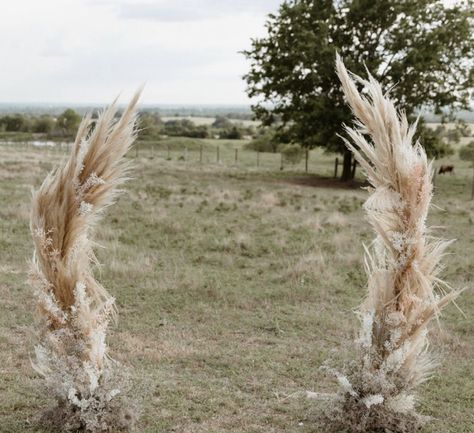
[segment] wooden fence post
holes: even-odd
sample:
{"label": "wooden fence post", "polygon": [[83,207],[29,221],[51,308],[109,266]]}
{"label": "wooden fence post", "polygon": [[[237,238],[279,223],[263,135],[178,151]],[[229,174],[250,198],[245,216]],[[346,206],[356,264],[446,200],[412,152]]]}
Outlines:
{"label": "wooden fence post", "polygon": [[199,161],[201,165],[203,161],[203,146],[201,143],[200,148],[200,154]]}
{"label": "wooden fence post", "polygon": [[356,170],[357,162],[357,161],[358,160],[354,159],[352,167],[352,176],[351,174],[352,179],[354,179]]}
{"label": "wooden fence post", "polygon": [[283,153],[280,153],[281,156],[280,161],[280,170],[282,171],[284,168],[283,157]]}
{"label": "wooden fence post", "polygon": [[305,154],[305,173],[308,173],[308,163],[309,155],[309,151],[310,150],[306,149]]}
{"label": "wooden fence post", "polygon": [[337,156],[335,159],[335,166],[334,173],[334,177],[337,178],[338,174],[338,167],[339,161]]}
{"label": "wooden fence post", "polygon": [[238,162],[238,150],[236,147],[235,152],[235,164],[239,163]]}

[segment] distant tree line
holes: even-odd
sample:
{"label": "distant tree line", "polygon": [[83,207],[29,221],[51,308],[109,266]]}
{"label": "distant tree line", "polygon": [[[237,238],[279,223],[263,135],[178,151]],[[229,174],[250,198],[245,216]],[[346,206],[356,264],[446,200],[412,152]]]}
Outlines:
{"label": "distant tree line", "polygon": [[73,136],[77,129],[81,119],[80,115],[71,109],[67,109],[57,117],[47,114],[37,116],[22,114],[8,114],[0,117],[0,132],[6,132],[13,133],[15,132],[47,134],[49,136],[59,136],[66,137]]}
{"label": "distant tree line", "polygon": [[[207,138],[236,140],[247,139],[246,148],[250,150],[262,152],[281,153],[287,163],[297,163],[303,158],[305,150],[302,146],[293,142],[289,129],[281,126],[281,122],[277,121],[274,125],[254,127],[244,125],[241,121],[232,120],[225,116],[218,115],[211,125],[197,125],[189,118],[178,118],[165,121],[157,113],[144,111],[140,114],[138,139],[146,141],[158,140],[163,137],[185,137],[203,139]],[[29,114],[7,114],[0,117],[0,133],[20,133],[41,134],[50,139],[73,139],[81,120],[81,115],[72,109],[67,109],[58,115],[44,114],[35,115]],[[457,121],[453,128],[448,128],[442,123],[434,129],[428,129],[425,133],[425,145],[433,141],[433,146],[440,141],[446,144],[458,143],[462,137],[471,135],[468,125],[462,121]],[[448,147],[445,154],[453,153],[452,148]]]}
{"label": "distant tree line", "polygon": [[243,120],[253,120],[254,115],[249,106],[241,105],[243,106],[198,106],[200,105],[192,106],[179,106],[169,107],[159,105],[155,106],[144,107],[141,111],[143,113],[158,114],[164,117],[212,117],[222,116],[230,119]]}
{"label": "distant tree line", "polygon": [[191,120],[186,118],[163,121],[159,115],[145,112],[140,115],[140,128],[139,139],[147,140],[160,138],[162,136],[174,136],[196,138],[240,139],[247,137],[252,137],[256,134],[255,129],[251,126],[246,126],[239,122],[232,121],[224,116],[217,116],[214,122],[210,125],[197,125]]}
{"label": "distant tree line", "polygon": [[[210,125],[197,125],[191,119],[183,118],[163,121],[157,113],[144,112],[140,114],[139,129],[139,139],[146,140],[158,139],[163,136],[174,136],[198,138],[239,139],[252,137],[257,133],[252,126],[246,126],[239,121],[232,121],[224,116],[217,116],[214,122]],[[24,114],[7,114],[0,117],[0,132],[13,133],[31,133],[44,134],[52,138],[56,137],[71,138],[75,135],[82,117],[73,109],[67,109],[58,116],[47,114],[38,115]]]}

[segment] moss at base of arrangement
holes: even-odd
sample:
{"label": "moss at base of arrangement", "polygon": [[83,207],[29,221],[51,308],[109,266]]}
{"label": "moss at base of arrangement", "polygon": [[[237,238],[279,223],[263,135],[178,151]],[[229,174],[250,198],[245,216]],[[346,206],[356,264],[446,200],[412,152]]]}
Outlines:
{"label": "moss at base of arrangement", "polygon": [[327,428],[327,433],[411,433],[419,431],[426,424],[427,419],[415,413],[398,413],[383,405],[378,405],[367,408],[361,401],[354,398],[349,398],[337,405],[330,411],[324,415],[324,424]]}
{"label": "moss at base of arrangement", "polygon": [[58,403],[58,405],[46,410],[41,416],[39,422],[43,427],[56,431],[64,431],[74,433],[116,433],[129,432],[133,430],[136,423],[136,415],[133,409],[123,407],[116,401],[107,407],[107,410],[100,413],[83,412],[78,408],[73,407],[67,402],[63,401]]}
{"label": "moss at base of arrangement", "polygon": [[[138,417],[138,408],[126,396],[124,392],[127,377],[124,373],[118,374],[115,368],[113,374],[108,374],[101,382],[100,387],[87,395],[82,395],[72,388],[68,396],[54,395],[56,404],[48,408],[39,416],[38,422],[41,426],[51,430],[72,433],[128,433],[134,430]],[[121,380],[119,384],[116,383],[119,376]],[[108,380],[113,377],[113,384]],[[46,389],[51,394],[52,390]],[[120,386],[121,392],[117,391]],[[61,388],[57,385],[56,389]]]}

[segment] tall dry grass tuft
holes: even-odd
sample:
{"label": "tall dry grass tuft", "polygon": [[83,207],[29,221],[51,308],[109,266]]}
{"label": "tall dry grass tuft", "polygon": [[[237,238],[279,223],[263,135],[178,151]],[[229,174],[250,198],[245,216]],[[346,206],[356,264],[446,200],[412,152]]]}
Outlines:
{"label": "tall dry grass tuft", "polygon": [[[370,248],[366,248],[366,269],[368,276],[368,294],[360,309],[361,329],[357,341],[357,357],[344,376],[334,371],[341,386],[340,405],[331,415],[331,423],[335,431],[366,432],[411,432],[417,430],[424,420],[415,410],[417,387],[431,376],[437,364],[429,350],[428,327],[446,305],[459,294],[439,278],[441,268],[440,261],[449,242],[433,238],[425,223],[432,196],[432,183],[433,167],[420,143],[413,144],[416,124],[409,126],[405,114],[397,111],[389,96],[384,94],[379,83],[371,76],[366,80],[348,73],[339,56],[335,65],[346,98],[356,118],[355,127],[346,129],[351,141],[346,140],[347,147],[352,151],[365,172],[370,185],[370,195],[364,206],[368,220],[377,235]],[[362,85],[366,92],[359,92],[356,84]]]}
{"label": "tall dry grass tuft", "polygon": [[49,394],[57,400],[57,406],[43,415],[42,420],[60,431],[102,432],[126,431],[132,426],[134,416],[121,402],[120,389],[116,387],[114,363],[107,357],[106,336],[108,324],[115,314],[115,300],[93,276],[91,267],[96,261],[90,236],[104,209],[113,203],[119,185],[124,181],[128,167],[124,157],[136,137],[136,105],[139,98],[138,92],[118,120],[116,118],[117,108],[115,103],[99,115],[94,123],[90,115],[83,119],[70,154],[62,166],[50,173],[34,196],[30,224],[35,248],[30,281],[37,297],[38,343],[35,348],[36,356],[33,367],[43,377]]}

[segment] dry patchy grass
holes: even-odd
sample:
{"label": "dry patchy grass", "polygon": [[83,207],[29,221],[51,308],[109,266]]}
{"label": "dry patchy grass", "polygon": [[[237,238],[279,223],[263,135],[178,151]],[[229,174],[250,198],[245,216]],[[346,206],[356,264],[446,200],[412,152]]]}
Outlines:
{"label": "dry patchy grass", "polygon": [[[327,393],[337,386],[318,369],[329,358],[337,367],[350,358],[350,343],[357,321],[351,311],[362,299],[366,279],[362,267],[362,241],[369,242],[371,235],[360,208],[366,193],[359,189],[322,188],[294,183],[295,174],[262,172],[251,169],[166,161],[143,152],[135,162],[135,178],[126,187],[126,191],[98,229],[98,258],[103,264],[97,271],[102,282],[117,298],[120,311],[119,324],[109,337],[113,357],[134,368],[135,392],[142,406],[140,433],[175,432],[203,433],[240,432],[250,433],[317,432],[315,421],[319,410],[314,403],[294,395],[307,389]],[[31,420],[46,403],[46,396],[35,395],[35,376],[30,366],[33,299],[25,281],[32,248],[27,221],[31,185],[37,187],[48,169],[62,156],[45,150],[16,150],[0,147],[1,294],[0,317],[0,432],[5,433],[38,433]],[[422,389],[421,411],[438,419],[423,432],[473,432],[474,358],[474,294],[468,290],[459,300],[467,318],[451,306],[444,315],[441,329],[434,332],[444,359],[440,373]],[[436,204],[445,210],[433,209],[431,223],[440,226],[443,237],[459,239],[450,250],[444,277],[456,286],[474,285],[474,202],[468,201],[471,169],[456,161],[457,175],[437,178]],[[330,157],[321,163],[332,164]]]}

